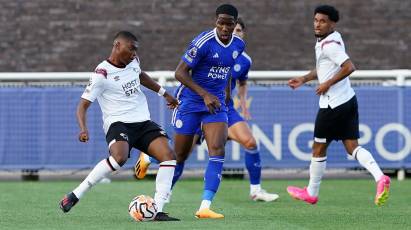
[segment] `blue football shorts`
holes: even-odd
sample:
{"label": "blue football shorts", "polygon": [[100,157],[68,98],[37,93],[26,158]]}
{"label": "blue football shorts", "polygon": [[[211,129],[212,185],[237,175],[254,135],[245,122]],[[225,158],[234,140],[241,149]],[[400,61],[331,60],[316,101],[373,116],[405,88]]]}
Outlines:
{"label": "blue football shorts", "polygon": [[193,135],[197,133],[201,128],[201,124],[204,124],[216,122],[221,122],[228,123],[227,111],[223,110],[219,110],[216,114],[211,114],[205,111],[197,112],[193,112],[175,109],[173,113],[172,120],[172,124],[176,133],[186,135]]}
{"label": "blue football shorts", "polygon": [[230,127],[236,123],[239,122],[244,121],[244,119],[234,107],[233,105],[229,105],[228,108],[228,114],[227,112],[228,120],[228,127]]}

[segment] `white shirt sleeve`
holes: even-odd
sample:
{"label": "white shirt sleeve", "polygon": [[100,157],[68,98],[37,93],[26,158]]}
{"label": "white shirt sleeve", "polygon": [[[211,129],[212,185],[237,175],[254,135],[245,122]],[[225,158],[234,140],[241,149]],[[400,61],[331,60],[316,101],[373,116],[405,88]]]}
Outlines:
{"label": "white shirt sleeve", "polygon": [[104,88],[104,86],[105,76],[99,73],[93,73],[90,78],[89,82],[86,88],[81,97],[82,98],[87,100],[91,102],[95,102],[93,101],[103,92]]}
{"label": "white shirt sleeve", "polygon": [[333,62],[337,65],[340,66],[347,60],[349,59],[349,57],[346,53],[343,47],[339,42],[335,41],[330,41],[323,45],[323,53]]}

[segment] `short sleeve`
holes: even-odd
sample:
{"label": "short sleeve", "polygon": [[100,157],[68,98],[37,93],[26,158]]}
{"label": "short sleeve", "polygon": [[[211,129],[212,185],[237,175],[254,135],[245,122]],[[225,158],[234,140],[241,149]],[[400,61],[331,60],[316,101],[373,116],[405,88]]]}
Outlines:
{"label": "short sleeve", "polygon": [[182,57],[182,59],[189,67],[194,68],[203,57],[207,46],[206,44],[202,44],[200,47],[194,44],[194,40],[189,46]]}
{"label": "short sleeve", "polygon": [[251,62],[247,62],[244,64],[244,68],[241,74],[238,79],[240,81],[246,81],[248,78],[248,74],[251,67]]}
{"label": "short sleeve", "polygon": [[82,98],[87,100],[91,102],[94,102],[97,97],[103,92],[104,88],[104,82],[106,78],[107,74],[105,70],[103,69],[96,69],[96,70],[91,76],[88,84],[81,97]]}
{"label": "short sleeve", "polygon": [[333,41],[325,41],[322,46],[323,52],[329,59],[337,65],[340,66],[347,60],[349,59],[349,57],[346,53],[344,48],[343,47],[340,42],[332,40]]}

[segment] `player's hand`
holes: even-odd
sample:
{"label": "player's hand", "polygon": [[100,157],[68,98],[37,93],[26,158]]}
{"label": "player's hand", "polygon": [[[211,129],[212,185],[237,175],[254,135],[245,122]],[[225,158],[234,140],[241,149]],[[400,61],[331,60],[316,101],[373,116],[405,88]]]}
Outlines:
{"label": "player's hand", "polygon": [[215,96],[211,94],[207,93],[203,96],[203,99],[206,106],[211,114],[215,114],[217,110],[219,110],[221,106],[221,104],[218,98],[218,97]]}
{"label": "player's hand", "polygon": [[328,82],[323,82],[325,83],[321,83],[316,89],[316,94],[318,95],[322,95],[326,93],[328,91],[331,86]]}
{"label": "player's hand", "polygon": [[304,81],[302,77],[295,77],[297,78],[293,78],[288,81],[288,86],[292,88],[293,89],[295,89],[299,87],[304,84]]}
{"label": "player's hand", "polygon": [[244,119],[248,120],[252,120],[250,119],[252,118],[250,113],[246,106],[244,105],[245,106],[241,106],[242,114],[243,112]]}
{"label": "player's hand", "polygon": [[80,142],[87,142],[89,139],[89,135],[87,130],[83,131],[81,131],[78,136]]}
{"label": "player's hand", "polygon": [[164,96],[166,101],[167,101],[167,105],[169,109],[173,109],[177,107],[179,104],[178,100],[169,94],[168,93]]}

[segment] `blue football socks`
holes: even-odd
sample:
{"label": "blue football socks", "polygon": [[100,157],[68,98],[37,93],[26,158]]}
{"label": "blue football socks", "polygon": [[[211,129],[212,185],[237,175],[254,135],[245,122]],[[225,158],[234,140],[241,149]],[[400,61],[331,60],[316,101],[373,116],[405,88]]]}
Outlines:
{"label": "blue football socks", "polygon": [[260,184],[261,178],[261,164],[260,155],[258,150],[257,148],[255,149],[246,149],[245,154],[245,164],[247,169],[249,173],[250,184],[254,185],[259,184]]}

